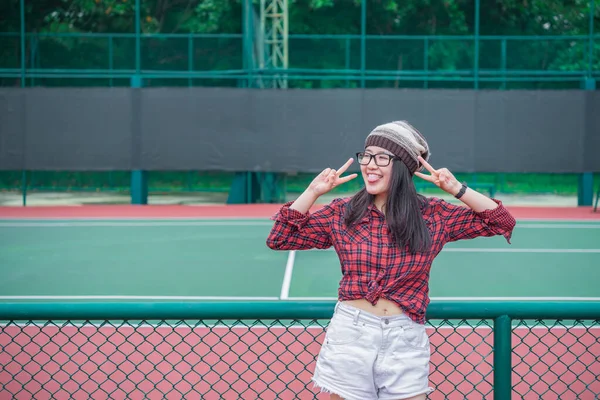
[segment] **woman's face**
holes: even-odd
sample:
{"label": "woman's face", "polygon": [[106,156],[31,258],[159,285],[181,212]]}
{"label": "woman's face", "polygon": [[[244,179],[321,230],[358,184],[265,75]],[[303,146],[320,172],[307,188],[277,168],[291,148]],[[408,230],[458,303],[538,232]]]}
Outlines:
{"label": "woman's face", "polygon": [[377,196],[387,196],[392,172],[392,160],[393,154],[383,148],[375,146],[369,146],[364,150],[362,160],[359,156],[359,162],[366,189],[369,194]]}

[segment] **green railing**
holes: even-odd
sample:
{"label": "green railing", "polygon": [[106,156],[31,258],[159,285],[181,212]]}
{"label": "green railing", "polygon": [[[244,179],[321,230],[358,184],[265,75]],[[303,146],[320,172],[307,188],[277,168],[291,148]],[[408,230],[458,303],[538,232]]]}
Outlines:
{"label": "green railing", "polygon": [[[392,35],[289,35],[289,67],[284,71],[289,87],[467,87],[506,89],[514,85],[542,85],[546,83],[553,87],[583,88],[587,81],[600,78],[600,34],[585,35],[537,36],[495,36],[473,35],[450,36]],[[0,33],[0,41],[6,48],[19,49],[20,41],[27,58],[5,58],[5,65],[0,65],[0,78],[22,79],[24,86],[130,86],[132,76],[141,76],[144,86],[228,86],[259,87],[261,79],[269,79],[281,74],[282,70],[259,68],[253,65],[244,34],[164,34],[32,33]]]}
{"label": "green railing", "polygon": [[[256,399],[318,398],[310,379],[329,319],[333,312],[334,302],[266,302],[260,303],[0,303],[0,398],[153,398]],[[432,348],[430,383],[436,390],[430,395],[430,399],[479,398],[510,399],[579,399],[594,398],[600,390],[600,302],[473,303],[469,302],[434,302],[429,306],[427,327]]]}

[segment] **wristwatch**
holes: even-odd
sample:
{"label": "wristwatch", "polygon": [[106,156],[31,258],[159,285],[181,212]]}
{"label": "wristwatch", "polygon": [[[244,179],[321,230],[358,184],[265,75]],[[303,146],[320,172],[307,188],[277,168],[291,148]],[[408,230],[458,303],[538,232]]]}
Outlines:
{"label": "wristwatch", "polygon": [[463,196],[466,191],[467,187],[467,185],[463,182],[460,190],[455,196],[455,198],[459,199]]}

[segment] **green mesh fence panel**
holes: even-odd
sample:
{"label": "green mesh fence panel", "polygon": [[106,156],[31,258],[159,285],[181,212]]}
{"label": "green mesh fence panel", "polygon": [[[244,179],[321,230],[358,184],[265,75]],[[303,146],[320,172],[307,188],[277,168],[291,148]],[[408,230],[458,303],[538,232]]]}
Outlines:
{"label": "green mesh fence panel", "polygon": [[[289,39],[289,88],[347,88],[360,87],[362,78],[366,87],[472,88],[476,79],[483,89],[581,88],[581,79],[590,74],[597,79],[600,66],[600,39],[597,34],[592,39],[590,68],[590,37],[586,35],[540,36],[490,36],[456,35],[452,36],[394,35],[366,35],[363,54],[361,36],[357,34],[326,35],[314,34],[290,34]],[[134,34],[112,33],[28,33],[25,40],[27,86],[129,86],[131,74],[136,73],[136,38]],[[139,50],[141,71],[144,77],[144,86],[225,86],[234,87],[250,85],[263,71],[252,70],[253,62],[244,51],[244,36],[240,34],[150,34],[141,36]],[[0,84],[10,87],[20,75],[20,58],[21,44],[19,32],[0,32],[0,59],[4,60],[0,66]],[[478,73],[475,77],[476,41],[479,45]]]}
{"label": "green mesh fence panel", "polygon": [[[231,312],[224,313],[226,318],[212,318],[214,310],[207,319],[170,319],[166,312],[164,319],[85,319],[76,314],[77,319],[7,319],[0,313],[0,398],[107,398],[264,399],[328,398],[313,387],[310,379],[329,322],[315,306],[308,304],[297,306],[303,315],[314,314],[315,319],[253,318],[230,319]],[[494,318],[456,318],[451,316],[461,312],[449,306],[449,318],[429,319],[426,325],[432,348],[430,382],[435,389],[429,399],[495,398],[495,374],[500,374],[494,363],[496,352],[510,353],[512,369],[509,373],[514,399],[592,399],[600,393],[600,319],[574,320],[552,319],[526,320],[512,319],[511,347],[503,348],[495,343]],[[492,307],[484,308],[484,312],[494,316]],[[465,316],[478,314],[465,308]],[[180,307],[192,309],[191,304]]]}

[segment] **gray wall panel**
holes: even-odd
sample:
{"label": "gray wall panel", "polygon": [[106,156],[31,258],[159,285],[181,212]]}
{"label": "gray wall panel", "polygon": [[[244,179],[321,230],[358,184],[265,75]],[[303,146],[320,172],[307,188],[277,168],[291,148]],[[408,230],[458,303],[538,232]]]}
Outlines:
{"label": "gray wall panel", "polygon": [[584,161],[583,164],[583,168],[584,172],[594,172],[600,171],[600,91],[590,91],[586,93],[586,136],[584,142],[584,151],[582,157]]}
{"label": "gray wall panel", "polygon": [[25,162],[25,100],[26,96],[24,92],[0,89],[0,170],[19,170],[24,168]]}
{"label": "gray wall panel", "polygon": [[573,156],[581,153],[583,136],[585,131],[584,122],[585,112],[583,92],[558,92],[550,91],[528,92],[481,92],[478,96],[476,150],[476,171],[489,172],[574,172],[581,168],[581,160]]}
{"label": "gray wall panel", "polygon": [[[308,91],[293,91],[292,96],[282,91],[259,92],[254,106],[260,152],[265,152],[272,160],[270,167],[275,167],[284,171],[293,171],[319,172],[328,167],[337,169],[357,152],[364,148],[364,138],[360,136],[361,116],[361,92],[351,92],[344,95],[334,90],[324,90],[315,95]],[[350,171],[358,170],[355,162]]]}
{"label": "gray wall panel", "polygon": [[256,151],[257,136],[253,126],[251,105],[253,100],[252,92],[227,89],[215,89],[199,90],[166,88],[143,91],[141,102],[141,167],[150,170],[184,170],[197,169],[220,170],[253,170],[261,160]]}
{"label": "gray wall panel", "polygon": [[27,121],[26,126],[27,168],[42,170],[90,170],[129,169],[131,165],[131,117],[130,94],[129,89],[67,89],[55,90],[34,88],[27,90]]}
{"label": "gray wall panel", "polygon": [[[366,136],[376,125],[403,119],[413,124],[429,140],[432,156],[430,162],[436,168],[446,167],[455,172],[576,172],[600,170],[600,101],[598,92],[572,91],[508,91],[359,89],[311,90],[269,90],[222,88],[103,88],[59,89],[30,88],[26,89],[3,89],[0,93],[0,169],[75,170],[104,170],[137,168],[151,170],[303,171],[316,173],[327,167],[337,168],[363,148]],[[356,162],[350,170],[358,171]]]}

